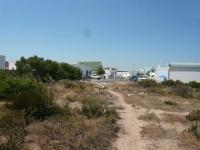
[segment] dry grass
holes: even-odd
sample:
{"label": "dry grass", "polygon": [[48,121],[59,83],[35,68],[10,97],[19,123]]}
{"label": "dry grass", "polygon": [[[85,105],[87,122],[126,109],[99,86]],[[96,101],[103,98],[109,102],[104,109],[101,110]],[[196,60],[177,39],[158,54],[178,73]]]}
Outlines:
{"label": "dry grass", "polygon": [[179,146],[185,149],[195,150],[199,150],[200,148],[200,143],[192,134],[185,132],[181,133],[179,135]]}
{"label": "dry grass", "polygon": [[27,128],[28,133],[27,142],[27,146],[25,147],[31,147],[32,144],[37,145],[42,149],[49,150],[56,149],[60,150],[64,149],[69,150],[73,149],[76,150],[82,149],[93,150],[101,150],[108,149],[108,146],[109,148],[113,137],[114,137],[117,130],[117,126],[111,122],[112,121],[104,118],[88,119],[83,116],[78,116],[70,118],[71,119],[61,118],[46,120],[45,122],[37,123],[33,124],[28,127]]}
{"label": "dry grass", "polygon": [[173,124],[178,123],[182,123],[183,124],[187,122],[186,118],[184,117],[186,116],[176,114],[168,113],[163,113],[162,116],[162,121],[164,121],[164,122]]}
{"label": "dry grass", "polygon": [[153,112],[152,113],[149,109],[145,111],[144,114],[143,114],[137,118],[140,120],[149,121],[151,121],[159,122],[159,119],[157,115]]}
{"label": "dry grass", "polygon": [[[125,84],[121,85],[117,84],[113,84],[111,87],[118,92],[122,93],[124,95],[126,103],[133,105],[133,106],[138,105],[136,106],[141,106],[144,108],[149,109],[147,108],[154,109],[158,109],[166,111],[179,112],[188,112],[194,109],[196,109],[200,108],[200,104],[199,99],[192,99],[184,98],[177,96],[171,94],[167,92],[169,94],[161,94],[152,92],[147,89],[141,87],[137,87],[136,85]],[[177,105],[166,105],[165,102],[166,99],[173,102],[176,102]],[[132,96],[127,96],[127,94],[131,94],[130,93],[135,95]],[[142,95],[138,94],[140,93],[145,93]],[[163,89],[166,90],[168,89]]]}
{"label": "dry grass", "polygon": [[143,138],[158,139],[164,138],[166,136],[166,132],[159,124],[151,123],[147,125],[141,128],[143,129],[140,131],[140,133]]}

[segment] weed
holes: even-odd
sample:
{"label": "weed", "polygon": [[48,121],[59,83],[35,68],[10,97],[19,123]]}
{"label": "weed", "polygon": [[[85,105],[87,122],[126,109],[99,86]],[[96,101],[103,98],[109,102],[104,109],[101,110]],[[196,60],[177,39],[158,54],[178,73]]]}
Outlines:
{"label": "weed", "polygon": [[171,105],[176,106],[177,104],[177,103],[169,100],[165,100],[164,103],[167,105]]}
{"label": "weed", "polygon": [[88,118],[97,117],[101,117],[105,115],[107,112],[108,114],[109,109],[108,108],[108,103],[105,102],[105,101],[98,98],[87,98],[83,100],[83,104],[81,110],[82,114],[86,115]]}
{"label": "weed", "polygon": [[200,120],[200,110],[198,109],[199,110],[194,110],[187,115],[186,114],[186,119],[190,121],[195,121]]}
{"label": "weed", "polygon": [[158,86],[157,85],[157,82],[156,81],[151,79],[146,79],[148,80],[143,80],[138,82],[139,85],[145,88],[154,87]]}
{"label": "weed", "polygon": [[138,119],[146,121],[154,121],[158,122],[159,120],[159,119],[155,113],[150,111],[149,109],[145,111],[143,115],[142,113],[142,115],[138,117]]}
{"label": "weed", "polygon": [[40,92],[34,91],[30,91],[32,92],[25,92],[18,95],[12,99],[12,104],[9,108],[16,110],[24,110],[27,117],[28,116],[33,117],[36,119],[45,119],[45,118],[59,113],[60,109],[57,105],[53,103],[53,99],[51,95],[47,93],[47,91]]}

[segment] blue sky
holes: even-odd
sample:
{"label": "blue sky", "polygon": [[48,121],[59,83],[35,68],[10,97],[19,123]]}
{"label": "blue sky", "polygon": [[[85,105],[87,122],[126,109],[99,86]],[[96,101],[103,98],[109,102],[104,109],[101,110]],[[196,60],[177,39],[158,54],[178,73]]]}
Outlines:
{"label": "blue sky", "polygon": [[37,55],[45,58],[72,63],[79,61],[84,61],[101,60],[105,66],[111,66],[130,70],[133,66],[137,67],[142,66],[153,66],[159,64],[165,65],[170,62],[200,62],[200,0],[0,0],[0,54],[4,54],[9,58],[15,60],[22,56],[27,56]]}

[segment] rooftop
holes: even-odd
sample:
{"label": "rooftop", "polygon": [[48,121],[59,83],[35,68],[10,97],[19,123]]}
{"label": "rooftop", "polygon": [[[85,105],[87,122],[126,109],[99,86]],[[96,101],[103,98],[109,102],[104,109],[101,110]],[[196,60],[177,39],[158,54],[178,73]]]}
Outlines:
{"label": "rooftop", "polygon": [[200,63],[170,63],[169,66],[170,67],[184,68],[186,67],[186,68],[190,67],[188,68],[200,68]]}

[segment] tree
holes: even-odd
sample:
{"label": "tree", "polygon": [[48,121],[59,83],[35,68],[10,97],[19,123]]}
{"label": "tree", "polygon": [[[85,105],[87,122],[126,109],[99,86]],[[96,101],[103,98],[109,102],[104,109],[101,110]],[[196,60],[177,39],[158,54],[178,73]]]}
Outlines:
{"label": "tree", "polygon": [[96,74],[101,75],[105,74],[105,72],[102,66],[101,65],[98,69],[97,67]]}
{"label": "tree", "polygon": [[77,80],[81,79],[81,74],[79,69],[73,66],[66,63],[59,63],[55,61],[49,60],[44,60],[43,58],[36,56],[32,56],[34,57],[27,58],[21,57],[21,59],[16,62],[17,72],[18,73],[21,75],[31,75],[36,79],[45,82],[47,82],[52,79],[56,81],[59,80],[64,79]]}

